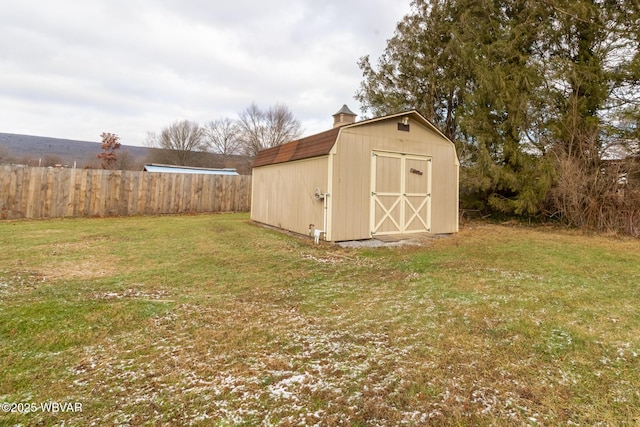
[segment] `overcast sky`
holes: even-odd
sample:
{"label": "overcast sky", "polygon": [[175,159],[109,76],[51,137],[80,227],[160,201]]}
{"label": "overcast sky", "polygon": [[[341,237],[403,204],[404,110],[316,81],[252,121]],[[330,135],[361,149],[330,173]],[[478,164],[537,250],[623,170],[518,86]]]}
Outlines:
{"label": "overcast sky", "polygon": [[410,0],[228,0],[0,0],[0,132],[15,133],[99,142],[101,132],[117,133],[125,145],[142,145],[149,131],[157,132],[176,121],[186,119],[201,123],[226,117],[236,119],[239,112],[254,102],[262,109],[281,102],[302,122],[305,136],[332,127],[332,115],[345,103],[357,114],[361,107],[353,98],[363,77],[356,61],[368,53],[374,61],[381,55],[399,20],[410,11]]}

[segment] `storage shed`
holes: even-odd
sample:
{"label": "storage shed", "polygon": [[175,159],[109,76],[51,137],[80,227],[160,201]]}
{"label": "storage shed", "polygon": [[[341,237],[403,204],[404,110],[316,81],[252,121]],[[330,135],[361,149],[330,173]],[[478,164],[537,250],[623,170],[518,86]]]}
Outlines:
{"label": "storage shed", "polygon": [[355,122],[355,115],[345,106],[335,114],[333,129],[259,152],[253,165],[251,212],[251,220],[298,233],[312,235],[328,241],[362,240],[382,235],[421,233],[450,233],[458,231],[458,200],[459,164],[454,144],[416,110]]}

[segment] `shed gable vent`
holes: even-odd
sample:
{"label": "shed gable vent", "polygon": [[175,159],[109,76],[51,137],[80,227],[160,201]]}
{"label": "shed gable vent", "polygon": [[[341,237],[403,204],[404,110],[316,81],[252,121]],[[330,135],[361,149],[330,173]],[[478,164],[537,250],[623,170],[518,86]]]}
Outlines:
{"label": "shed gable vent", "polygon": [[404,131],[409,132],[410,130],[409,120],[409,116],[404,116],[398,124],[398,131]]}

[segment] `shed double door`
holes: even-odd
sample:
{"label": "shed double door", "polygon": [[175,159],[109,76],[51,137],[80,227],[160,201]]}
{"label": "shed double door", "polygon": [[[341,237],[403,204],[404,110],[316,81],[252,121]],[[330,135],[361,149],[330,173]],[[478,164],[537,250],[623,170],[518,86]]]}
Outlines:
{"label": "shed double door", "polygon": [[371,176],[371,235],[399,234],[425,232],[430,232],[431,186],[431,157],[424,156],[374,151],[372,155]]}

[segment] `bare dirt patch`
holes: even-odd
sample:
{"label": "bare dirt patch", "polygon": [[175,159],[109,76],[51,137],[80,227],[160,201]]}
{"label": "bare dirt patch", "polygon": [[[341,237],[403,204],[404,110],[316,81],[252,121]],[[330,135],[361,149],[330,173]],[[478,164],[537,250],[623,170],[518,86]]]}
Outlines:
{"label": "bare dirt patch", "polygon": [[441,234],[420,233],[416,234],[396,235],[377,236],[371,239],[351,241],[339,242],[337,244],[342,247],[349,248],[372,247],[387,247],[410,246],[427,246],[437,240],[448,238],[454,238],[455,234]]}
{"label": "bare dirt patch", "polygon": [[43,267],[40,272],[41,275],[49,279],[90,279],[110,276],[117,273],[115,260],[101,258],[100,260],[93,260],[89,261],[85,260],[71,261],[59,261]]}

